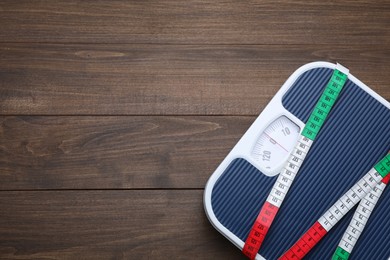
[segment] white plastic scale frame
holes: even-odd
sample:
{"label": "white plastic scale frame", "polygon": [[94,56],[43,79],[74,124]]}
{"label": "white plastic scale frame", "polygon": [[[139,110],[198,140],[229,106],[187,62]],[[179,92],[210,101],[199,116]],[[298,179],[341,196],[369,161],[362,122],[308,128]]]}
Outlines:
{"label": "white plastic scale frame", "polygon": [[[211,196],[213,188],[216,182],[233,160],[239,158],[243,158],[249,162],[259,170],[264,173],[267,172],[257,161],[252,158],[251,154],[254,144],[265,129],[273,122],[280,117],[285,116],[297,125],[298,125],[301,132],[306,124],[300,120],[284,108],[282,104],[282,99],[284,95],[299,77],[306,71],[317,68],[326,68],[337,69],[348,74],[348,79],[360,87],[388,108],[390,109],[390,103],[388,102],[367,86],[348,72],[345,68],[340,65],[327,62],[313,62],[305,65],[296,70],[288,79],[266,107],[239,141],[218,167],[209,179],[206,185],[204,195],[204,207],[209,220],[216,229],[242,251],[245,243],[220,223],[214,214],[211,203]],[[280,173],[276,171],[274,174],[267,173],[268,176],[274,176]],[[265,258],[258,254],[257,255],[256,259],[260,260]]]}

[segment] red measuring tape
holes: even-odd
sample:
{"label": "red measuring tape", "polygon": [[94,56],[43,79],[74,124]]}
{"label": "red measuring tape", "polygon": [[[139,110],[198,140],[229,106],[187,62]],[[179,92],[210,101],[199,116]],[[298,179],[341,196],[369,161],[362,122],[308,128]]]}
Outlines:
{"label": "red measuring tape", "polygon": [[243,252],[248,258],[253,259],[255,258],[259,248],[263,241],[269,229],[271,224],[277,213],[279,208],[266,201],[259,214],[252,228],[244,246]]}
{"label": "red measuring tape", "polygon": [[[299,260],[303,258],[333,227],[359,202],[367,196],[368,193],[378,185],[378,181],[384,183],[382,184],[387,185],[390,179],[390,157],[389,155],[374,167],[381,173],[379,173],[374,169],[367,174],[356,184],[349,190],[317,221],[315,223],[292,247],[279,258],[279,260]],[[363,224],[363,220],[352,220],[353,225],[357,222],[356,230],[361,226],[361,232],[370,216],[366,216]],[[341,260],[348,259],[349,253],[345,252],[346,257],[341,257]],[[371,211],[375,206],[375,202],[372,206]],[[356,238],[353,242],[356,243]]]}
{"label": "red measuring tape", "polygon": [[250,259],[255,259],[256,256],[277,213],[303,162],[310,149],[311,146],[342,90],[348,78],[348,70],[340,67],[346,74],[336,69],[317,103],[303,130],[299,139],[288,160],[275,183],[253,226],[247,238],[242,252]]}

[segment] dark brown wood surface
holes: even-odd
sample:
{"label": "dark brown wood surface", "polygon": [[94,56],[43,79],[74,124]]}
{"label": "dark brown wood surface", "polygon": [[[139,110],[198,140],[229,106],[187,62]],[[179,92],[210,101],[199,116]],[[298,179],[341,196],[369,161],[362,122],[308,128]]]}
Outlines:
{"label": "dark brown wood surface", "polygon": [[2,31],[0,35],[1,42],[29,42],[88,43],[147,43],[214,44],[337,44],[360,45],[361,43],[376,44],[380,43],[389,44],[388,13],[390,6],[389,1],[355,0],[340,1],[336,0],[325,1],[285,0],[242,1],[226,0],[197,0],[181,1],[169,0],[135,1],[98,1],[94,0],[84,1],[57,1],[43,0],[38,2],[3,0],[0,6]]}
{"label": "dark brown wood surface", "polygon": [[390,101],[390,1],[291,1],[193,1],[6,1],[0,1],[0,259],[241,259],[241,253],[212,227],[205,215],[202,203],[203,189],[209,176],[292,72],[305,63],[320,60],[343,63],[357,77]]}
{"label": "dark brown wood surface", "polygon": [[337,61],[349,67],[364,82],[390,100],[390,93],[386,91],[388,78],[383,76],[388,73],[390,51],[387,45],[260,45],[201,45],[119,44],[19,44],[0,44],[0,76],[2,80],[0,84],[0,108],[3,114],[44,115],[215,115],[257,115],[293,71],[303,64],[318,60]]}
{"label": "dark brown wood surface", "polygon": [[0,190],[75,189],[181,189],[185,188],[202,189],[210,175],[253,121],[255,117],[195,116],[48,116],[0,116],[1,127],[0,152],[0,169],[1,175]]}
{"label": "dark brown wood surface", "polygon": [[242,255],[208,223],[207,217],[203,214],[202,195],[202,190],[144,190],[68,191],[22,191],[14,192],[2,191],[0,197],[0,204],[2,208],[0,212],[0,252],[2,259],[55,259],[59,258],[74,259],[167,259],[178,258],[239,259]]}

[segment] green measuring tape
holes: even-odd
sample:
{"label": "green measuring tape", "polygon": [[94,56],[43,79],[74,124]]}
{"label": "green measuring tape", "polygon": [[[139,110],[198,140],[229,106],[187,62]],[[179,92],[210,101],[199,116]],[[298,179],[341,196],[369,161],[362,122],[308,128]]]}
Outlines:
{"label": "green measuring tape", "polygon": [[384,178],[390,171],[390,155],[389,155],[382,160],[374,167],[377,172]]}
{"label": "green measuring tape", "polygon": [[349,259],[351,253],[357,242],[364,230],[373,211],[388,183],[390,179],[390,155],[388,155],[376,165],[374,167],[375,171],[383,178],[381,182],[374,187],[360,202],[347,229],[344,234],[338,246],[333,255],[332,260],[345,260]]}
{"label": "green measuring tape", "polygon": [[292,184],[315,139],[342,90],[348,78],[348,69],[345,74],[336,68],[333,73],[327,85],[315,107],[305,127],[302,132],[300,137],[287,162],[280,174],[259,213],[246,240],[242,251],[249,259],[255,259],[258,252],[276,215]]}
{"label": "green measuring tape", "polygon": [[353,209],[356,204],[359,204],[351,221],[332,257],[332,260],[348,260],[353,248],[357,242],[367,223],[371,213],[374,209],[382,193],[389,181],[390,177],[390,154],[388,154],[342,196],[319,218],[309,230],[305,232],[302,236],[279,260],[301,260],[320,241],[347,213]]}
{"label": "green measuring tape", "polygon": [[327,116],[331,110],[339,95],[348,77],[347,75],[343,73],[336,69],[333,74],[326,88],[315,107],[303,131],[302,130],[302,135],[314,141],[321,128],[325,121]]}

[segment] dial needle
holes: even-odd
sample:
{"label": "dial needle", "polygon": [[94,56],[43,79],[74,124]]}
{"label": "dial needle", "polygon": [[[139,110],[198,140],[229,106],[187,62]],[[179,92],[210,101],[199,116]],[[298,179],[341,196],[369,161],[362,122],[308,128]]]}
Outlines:
{"label": "dial needle", "polygon": [[264,133],[269,139],[273,141],[284,150],[288,153],[288,150],[286,149],[280,144],[272,138],[266,133]]}

